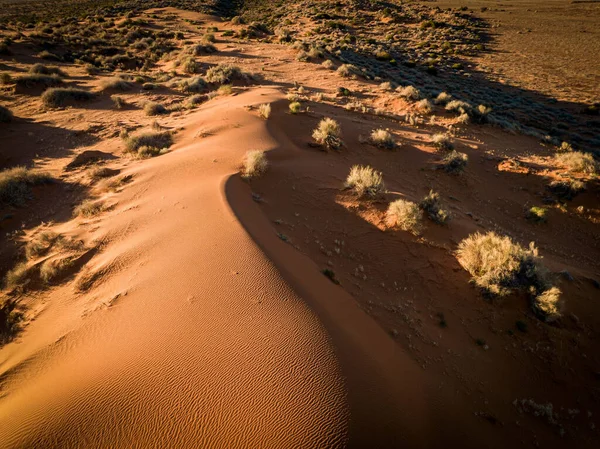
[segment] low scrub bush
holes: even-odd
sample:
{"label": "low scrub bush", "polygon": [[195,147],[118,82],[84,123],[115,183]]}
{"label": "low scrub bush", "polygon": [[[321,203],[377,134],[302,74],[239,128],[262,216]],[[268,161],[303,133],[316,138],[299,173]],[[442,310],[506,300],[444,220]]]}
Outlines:
{"label": "low scrub bush", "polygon": [[546,269],[541,264],[538,251],[532,242],[527,250],[506,236],[501,236],[493,232],[483,234],[476,232],[460,242],[456,255],[457,259],[461,266],[471,274],[473,282],[489,294],[501,296],[509,294],[516,288],[531,289],[535,296],[548,290],[550,286]]}
{"label": "low scrub bush", "polygon": [[386,221],[388,226],[394,228],[398,228],[412,233],[416,235],[419,233],[422,227],[422,212],[417,204],[413,202],[401,199],[399,199],[391,203],[390,203],[386,213]]}
{"label": "low scrub bush", "polygon": [[211,67],[206,73],[205,78],[207,82],[212,83],[219,84],[223,84],[230,83],[236,80],[246,79],[247,75],[244,74],[239,67],[233,65],[227,64],[221,64]]}
{"label": "low scrub bush", "polygon": [[37,63],[32,66],[29,70],[29,73],[33,74],[50,75],[56,75],[62,77],[67,77],[66,73],[58,67],[54,66],[47,66],[43,64]]}
{"label": "low scrub bush", "polygon": [[382,129],[378,129],[371,132],[370,139],[371,143],[380,148],[393,149],[396,145],[395,141],[392,135],[389,131]]}
{"label": "low scrub bush", "polygon": [[165,114],[168,112],[167,110],[162,104],[150,101],[150,102],[145,103],[144,108],[144,113],[148,116],[153,116]]}
{"label": "low scrub bush", "polygon": [[456,174],[461,173],[466,168],[468,161],[468,157],[465,153],[461,153],[454,150],[448,154],[444,157],[442,161],[441,166],[446,172]]}
{"label": "low scrub bush", "polygon": [[575,151],[571,151],[569,152],[559,153],[555,155],[555,161],[558,165],[567,169],[568,171],[573,173],[594,174],[598,171],[598,165],[591,153],[586,153]]}
{"label": "low scrub bush", "polygon": [[338,122],[330,118],[324,118],[319,123],[317,127],[313,132],[312,137],[318,144],[328,148],[337,149],[342,146],[341,135],[341,128]]}
{"label": "low scrub bush", "polygon": [[16,81],[17,86],[27,88],[41,87],[46,88],[52,87],[59,86],[63,84],[63,80],[60,76],[56,75],[29,74],[28,75],[24,75],[17,78]]}
{"label": "low scrub bush", "polygon": [[72,88],[52,88],[45,91],[42,95],[42,101],[45,106],[53,108],[62,107],[71,102],[76,102],[89,101],[95,98],[95,95],[91,92],[80,89]]}
{"label": "low scrub bush", "polygon": [[30,187],[47,183],[52,182],[52,177],[47,174],[39,173],[24,167],[17,167],[0,171],[0,207],[8,205],[18,206],[25,202],[31,192]]}
{"label": "low scrub bush", "polygon": [[425,213],[430,219],[436,223],[441,224],[447,223],[450,218],[450,214],[443,206],[440,197],[438,193],[431,190],[428,195],[423,198],[419,204],[419,206]]}
{"label": "low scrub bush", "polygon": [[268,163],[265,152],[260,150],[253,150],[247,152],[244,159],[243,164],[243,169],[242,176],[247,179],[254,178],[258,177],[265,173],[268,167]]}
{"label": "low scrub bush", "polygon": [[345,186],[351,189],[356,193],[358,197],[362,197],[367,196],[373,198],[380,196],[385,190],[385,186],[383,180],[382,173],[375,170],[369,166],[354,165],[351,169],[346,181]]}
{"label": "low scrub bush", "polygon": [[173,143],[173,139],[171,133],[167,132],[147,132],[134,136],[125,136],[125,144],[127,152],[138,153],[142,152],[142,155],[153,153],[159,154],[163,150],[168,149]]}
{"label": "low scrub bush", "polygon": [[271,105],[269,104],[260,104],[258,108],[259,116],[264,119],[266,120],[270,117],[271,111]]}
{"label": "low scrub bush", "polygon": [[451,150],[453,149],[453,145],[450,136],[447,134],[437,133],[432,136],[432,142],[435,147],[440,150]]}
{"label": "low scrub bush", "polygon": [[111,78],[105,79],[100,83],[101,91],[108,90],[112,90],[127,91],[133,89],[133,83],[130,82],[120,77],[115,77]]}

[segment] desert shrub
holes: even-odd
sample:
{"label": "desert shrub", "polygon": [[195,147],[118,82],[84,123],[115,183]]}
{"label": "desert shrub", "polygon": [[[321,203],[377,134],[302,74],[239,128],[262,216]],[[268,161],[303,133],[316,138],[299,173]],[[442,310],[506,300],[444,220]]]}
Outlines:
{"label": "desert shrub", "polygon": [[453,144],[452,144],[450,136],[447,134],[437,133],[432,136],[432,142],[437,149],[442,150],[452,150],[453,148]]}
{"label": "desert shrub", "polygon": [[557,151],[562,152],[569,152],[573,151],[573,148],[571,144],[563,141],[560,146],[560,147],[557,148]]}
{"label": "desert shrub", "polygon": [[182,68],[185,73],[192,74],[197,73],[200,68],[196,61],[193,57],[187,56],[180,60],[179,64]]}
{"label": "desert shrub", "polygon": [[126,106],[126,103],[124,99],[123,98],[116,95],[112,95],[111,98],[114,104],[117,109],[121,109]]}
{"label": "desert shrub", "polygon": [[421,94],[419,90],[413,86],[409,85],[404,87],[400,86],[396,89],[399,95],[407,100],[413,101],[417,101],[421,98]]}
{"label": "desert shrub", "polygon": [[454,112],[460,114],[464,114],[471,110],[472,106],[468,103],[460,100],[451,100],[446,104],[445,109],[450,112]]}
{"label": "desert shrub", "polygon": [[65,257],[61,258],[55,258],[47,260],[42,263],[40,267],[40,279],[45,283],[50,283],[60,277],[64,275],[67,270],[72,267],[74,262],[72,257]]}
{"label": "desert shrub", "polygon": [[[217,94],[223,96],[231,95],[233,91],[233,88],[231,84],[226,84],[219,86],[219,87],[216,93]],[[212,91],[211,93],[208,94],[212,94]]]}
{"label": "desert shrub", "polygon": [[227,64],[219,64],[219,65],[211,67],[207,72],[205,77],[207,82],[221,84],[230,83],[236,80],[245,79],[246,75],[241,71],[239,67],[233,65]]}
{"label": "desert shrub", "polygon": [[208,42],[202,42],[204,43],[197,44],[190,48],[190,53],[195,56],[200,56],[204,54],[210,54],[214,53],[218,51],[217,49],[212,43]]}
{"label": "desert shrub", "polygon": [[334,68],[334,63],[330,60],[324,60],[321,65],[325,68],[331,70]]}
{"label": "desert shrub", "polygon": [[489,294],[502,296],[510,293],[514,288],[528,288],[540,293],[548,289],[549,285],[546,269],[541,265],[537,250],[532,242],[527,250],[506,236],[501,236],[492,231],[484,234],[476,232],[460,242],[456,254],[457,259],[461,266],[470,273],[475,284]]}
{"label": "desert shrub", "polygon": [[270,117],[271,111],[271,105],[269,104],[260,104],[258,108],[259,116],[264,119],[266,120]]}
{"label": "desert shrub", "polygon": [[130,82],[120,77],[115,77],[111,78],[105,79],[100,83],[101,90],[114,90],[127,91],[133,89],[133,83]]}
{"label": "desert shrub", "polygon": [[216,42],[216,38],[214,34],[212,33],[208,33],[204,35],[202,39],[205,42],[210,43],[214,43]]}
{"label": "desert shrub", "polygon": [[289,104],[289,109],[290,113],[295,114],[299,113],[301,110],[301,103],[297,101],[294,101]]}
{"label": "desert shrub", "polygon": [[371,143],[375,145],[380,148],[392,149],[396,146],[395,141],[392,135],[389,131],[382,129],[376,129],[371,132],[370,139]]}
{"label": "desert shrub", "polygon": [[154,83],[150,82],[146,82],[142,84],[142,89],[146,91],[154,90],[158,88],[159,86],[159,84]]}
{"label": "desert shrub", "polygon": [[528,210],[526,214],[526,218],[529,220],[537,223],[541,223],[546,222],[547,218],[546,216],[547,214],[547,209],[543,207],[533,206]]}
{"label": "desert shrub", "polygon": [[208,96],[205,94],[195,94],[197,95],[193,95],[187,99],[187,105],[191,107],[196,106],[205,102],[208,100]]}
{"label": "desert shrub", "polygon": [[138,153],[142,148],[144,153],[152,150],[148,149],[154,149],[159,152],[164,149],[168,149],[173,143],[173,139],[171,133],[167,132],[147,132],[134,136],[125,136],[125,145],[128,152]]}
{"label": "desert shrub", "polygon": [[248,179],[258,177],[265,173],[268,167],[268,163],[265,152],[260,150],[252,150],[247,152],[244,158],[242,176]]}
{"label": "desert shrub", "polygon": [[434,103],[440,105],[445,105],[452,100],[452,95],[449,94],[445,92],[442,92],[435,98]]}
{"label": "desert shrub", "polygon": [[415,106],[418,111],[424,114],[428,114],[432,112],[433,108],[433,106],[429,100],[427,99],[423,99],[419,101],[418,101]]}
{"label": "desert shrub", "polygon": [[86,200],[77,206],[74,211],[74,216],[78,216],[88,218],[95,216],[101,213],[105,209],[102,203],[98,201]]}
{"label": "desert shrub", "polygon": [[559,165],[566,168],[570,172],[576,173],[595,174],[599,168],[591,153],[584,153],[576,151],[569,151],[571,152],[560,153],[555,155],[555,162]]}
{"label": "desert shrub", "polygon": [[369,166],[354,165],[351,169],[346,181],[345,186],[351,189],[360,197],[367,196],[375,198],[381,195],[385,190],[385,186],[383,180],[382,173],[375,170]]}
{"label": "desert shrub", "polygon": [[46,51],[41,51],[37,56],[42,59],[56,61],[60,61],[61,59],[60,57],[50,52]]}
{"label": "desert shrub", "polygon": [[8,343],[18,331],[20,327],[20,323],[23,319],[23,314],[17,310],[15,301],[6,299],[0,302],[0,344]]}
{"label": "desert shrub", "polygon": [[56,75],[27,74],[29,75],[24,75],[17,78],[16,81],[17,86],[28,88],[31,88],[40,86],[45,88],[57,86],[62,85],[63,81],[61,77]]}
{"label": "desert shrub", "polygon": [[441,166],[446,172],[451,173],[457,174],[461,172],[466,168],[468,161],[468,157],[465,153],[461,153],[453,150],[443,158]]}
{"label": "desert shrub", "polygon": [[385,81],[387,82],[382,82],[379,86],[379,88],[385,91],[392,91],[393,89],[392,83],[389,81]]}
{"label": "desert shrub", "polygon": [[0,123],[7,123],[12,121],[14,117],[12,111],[4,106],[0,105]]}
{"label": "desert shrub", "polygon": [[359,74],[359,71],[357,67],[351,64],[344,64],[340,66],[339,66],[336,72],[341,76],[347,78],[354,77]]}
{"label": "desert shrub", "polygon": [[8,73],[2,72],[4,73],[0,73],[0,84],[5,85],[11,84],[13,81],[13,80],[12,76]]}
{"label": "desert shrub", "polygon": [[161,104],[156,102],[148,101],[150,102],[145,103],[144,107],[144,111],[147,116],[153,116],[165,114],[168,112],[166,108]]}
{"label": "desert shrub", "polygon": [[208,88],[206,81],[202,77],[199,76],[191,78],[185,80],[181,80],[177,85],[178,88],[187,93],[201,93],[205,92]]}
{"label": "desert shrub", "polygon": [[585,184],[579,180],[571,179],[565,179],[561,180],[555,180],[551,182],[548,186],[548,188],[553,194],[562,199],[569,200],[573,199],[575,196],[585,190]]}
{"label": "desert shrub", "polygon": [[338,122],[330,118],[324,118],[319,123],[317,127],[312,134],[313,139],[319,144],[329,148],[337,149],[342,146],[341,135],[341,128]]}
{"label": "desert shrub", "polygon": [[50,75],[56,75],[62,77],[67,77],[66,73],[58,67],[52,66],[48,66],[38,63],[30,67],[29,73],[33,74]]}
{"label": "desert shrub", "polygon": [[29,279],[30,272],[30,268],[27,264],[23,262],[18,264],[6,273],[4,281],[6,288],[11,289],[27,283]]}
{"label": "desert shrub", "polygon": [[489,115],[493,109],[484,105],[480,104],[475,108],[467,110],[466,113],[468,115],[472,122],[479,124],[483,124],[487,123],[489,119]]}
{"label": "desert shrub", "polygon": [[561,307],[562,303],[561,298],[561,291],[556,287],[551,287],[533,298],[533,309],[539,316],[547,322],[552,322],[561,317]]}
{"label": "desert shrub", "polygon": [[405,231],[408,231],[416,235],[420,232],[422,225],[422,212],[417,204],[413,202],[401,199],[399,199],[389,204],[386,214],[386,222],[389,227],[395,228],[399,228]]}
{"label": "desert shrub", "polygon": [[432,221],[439,224],[443,224],[447,222],[450,218],[450,214],[443,206],[440,197],[438,193],[431,190],[421,201],[419,204],[420,209],[422,209]]}
{"label": "desert shrub", "polygon": [[43,104],[48,107],[61,107],[70,102],[75,101],[79,102],[84,101],[89,101],[95,98],[95,95],[91,92],[80,89],[72,88],[52,88],[45,91],[42,95]]}
{"label": "desert shrub", "polygon": [[28,260],[37,258],[45,254],[55,243],[60,237],[60,235],[50,231],[43,231],[34,236],[25,246],[25,255]]}
{"label": "desert shrub", "polygon": [[12,205],[16,206],[20,205],[27,199],[30,194],[30,187],[51,182],[52,178],[48,174],[38,173],[24,167],[17,167],[0,171],[0,207],[8,205]]}

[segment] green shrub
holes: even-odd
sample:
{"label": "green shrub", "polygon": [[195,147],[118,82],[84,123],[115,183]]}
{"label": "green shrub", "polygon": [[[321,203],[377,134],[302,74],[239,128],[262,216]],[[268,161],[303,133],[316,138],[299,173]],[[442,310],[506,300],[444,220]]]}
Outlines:
{"label": "green shrub", "polygon": [[543,207],[533,206],[527,211],[526,218],[531,221],[535,222],[540,223],[546,222],[547,209]]}
{"label": "green shrub", "polygon": [[241,71],[239,67],[233,65],[227,64],[219,64],[219,65],[211,67],[207,72],[205,77],[207,82],[212,83],[221,84],[230,83],[236,80],[240,80],[248,77]]}

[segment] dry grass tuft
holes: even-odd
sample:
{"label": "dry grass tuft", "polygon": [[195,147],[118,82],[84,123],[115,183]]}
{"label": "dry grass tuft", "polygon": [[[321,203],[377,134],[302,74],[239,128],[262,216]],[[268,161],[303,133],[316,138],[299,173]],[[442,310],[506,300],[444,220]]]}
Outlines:
{"label": "dry grass tuft", "polygon": [[144,104],[144,113],[148,116],[153,116],[166,114],[168,111],[162,104],[155,102],[150,101]]}
{"label": "dry grass tuft", "polygon": [[446,172],[454,174],[458,174],[462,172],[466,167],[468,162],[468,158],[467,154],[458,152],[453,150],[443,158],[441,166]]}
{"label": "dry grass tuft", "polygon": [[312,137],[317,143],[328,148],[338,149],[342,146],[341,135],[341,128],[338,122],[330,118],[324,118],[319,123],[317,128],[313,132]]}
{"label": "dry grass tuft", "polygon": [[52,88],[45,91],[42,95],[42,100],[45,106],[53,108],[63,107],[69,102],[74,102],[89,101],[95,98],[95,95],[91,92],[80,89],[70,88]]}
{"label": "dry grass tuft", "polygon": [[104,79],[100,84],[102,91],[108,90],[112,90],[127,91],[133,89],[133,83],[130,82],[120,77],[114,77],[112,78]]}
{"label": "dry grass tuft", "polygon": [[136,153],[142,156],[161,154],[160,152],[169,148],[173,143],[173,138],[170,132],[147,132],[134,136],[126,136],[125,139],[126,150],[129,152]]}
{"label": "dry grass tuft", "polygon": [[370,142],[380,148],[393,149],[396,145],[395,141],[392,135],[389,131],[382,129],[372,130],[370,137]]}
{"label": "dry grass tuft", "polygon": [[418,235],[422,227],[422,212],[417,204],[413,202],[401,199],[399,199],[389,204],[386,214],[386,222],[389,227],[394,228],[398,228],[413,233],[414,235]]}
{"label": "dry grass tuft", "polygon": [[559,318],[560,318],[562,305],[561,294],[562,294],[561,290],[556,287],[552,287],[533,298],[533,310],[547,322],[552,322]]}
{"label": "dry grass tuft", "polygon": [[90,218],[95,216],[99,214],[105,210],[104,205],[98,201],[86,200],[76,207],[74,211],[74,216],[77,216],[86,218]]}
{"label": "dry grass tuft", "polygon": [[23,204],[30,194],[30,187],[36,185],[48,183],[52,181],[52,177],[46,174],[33,171],[24,167],[16,167],[14,168],[0,171],[0,206],[10,205],[17,206]]}
{"label": "dry grass tuft", "polygon": [[554,158],[556,163],[561,166],[566,168],[570,172],[577,173],[581,173],[593,175],[598,171],[598,165],[591,153],[585,153],[574,151],[573,151],[556,154]]}
{"label": "dry grass tuft", "polygon": [[525,249],[506,236],[501,236],[493,232],[482,234],[478,232],[461,241],[456,252],[456,256],[461,266],[471,274],[475,283],[489,294],[501,296],[509,294],[515,288],[532,288],[536,292],[546,291],[549,285],[545,268],[541,265],[538,255],[538,251],[532,242],[529,249]]}
{"label": "dry grass tuft", "polygon": [[207,82],[221,84],[230,83],[235,80],[246,79],[248,76],[244,74],[239,67],[233,65],[227,64],[219,64],[219,65],[211,67],[207,72],[205,77]]}
{"label": "dry grass tuft", "polygon": [[243,163],[243,169],[242,176],[247,179],[254,178],[258,177],[265,173],[268,167],[268,163],[265,152],[260,150],[251,150],[246,153]]}
{"label": "dry grass tuft", "polygon": [[427,215],[430,219],[436,223],[441,224],[447,223],[450,218],[450,213],[445,209],[443,207],[440,197],[438,193],[431,190],[428,195],[423,198],[419,204],[419,206]]}
{"label": "dry grass tuft", "polygon": [[289,104],[289,110],[291,114],[297,114],[301,112],[301,103],[297,101],[294,101]]}
{"label": "dry grass tuft", "polygon": [[271,111],[271,105],[269,104],[260,104],[258,108],[259,116],[264,119],[266,120],[270,117]]}
{"label": "dry grass tuft", "polygon": [[451,150],[454,148],[449,135],[447,134],[437,133],[432,136],[432,142],[435,147],[440,150]]}
{"label": "dry grass tuft", "polygon": [[346,181],[345,187],[352,189],[359,197],[368,196],[372,198],[375,198],[379,196],[385,191],[385,187],[382,176],[382,173],[375,170],[369,166],[354,165],[351,169]]}

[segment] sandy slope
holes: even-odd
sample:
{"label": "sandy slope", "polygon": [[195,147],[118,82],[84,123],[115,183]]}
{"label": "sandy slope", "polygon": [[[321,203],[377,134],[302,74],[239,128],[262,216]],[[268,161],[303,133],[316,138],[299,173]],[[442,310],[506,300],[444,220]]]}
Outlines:
{"label": "sandy slope", "polygon": [[[93,314],[45,349],[70,321],[65,306],[86,313],[85,300],[57,290],[58,312],[40,314],[23,341],[6,346],[2,351],[4,397],[0,400],[0,446],[8,448],[45,447],[251,447],[342,447],[352,435],[351,446],[362,446],[361,441],[394,445],[404,441],[413,446],[430,438],[423,430],[424,395],[414,363],[346,296],[305,259],[290,255],[287,246],[278,242],[251,200],[250,190],[239,178],[229,179],[246,149],[275,147],[275,143],[262,121],[242,106],[274,100],[279,93],[272,89],[260,89],[225,100],[191,116],[172,154],[145,162],[132,170],[136,182],[113,200],[117,205],[96,223],[87,224],[104,243],[104,251],[97,258],[95,268],[110,267],[102,283],[88,294],[90,300],[106,304],[104,311]],[[256,246],[235,217],[228,200],[252,224],[270,247],[276,262],[285,264],[287,275],[282,275]],[[228,129],[204,140],[197,136],[207,119]],[[409,403],[413,413],[397,422],[398,411]],[[398,383],[391,374],[405,376],[405,382]]]}

